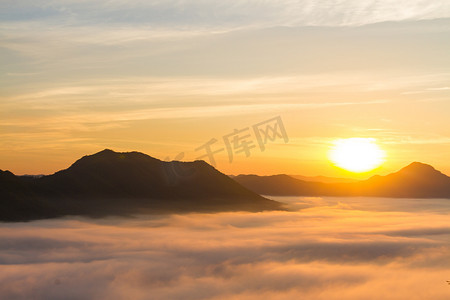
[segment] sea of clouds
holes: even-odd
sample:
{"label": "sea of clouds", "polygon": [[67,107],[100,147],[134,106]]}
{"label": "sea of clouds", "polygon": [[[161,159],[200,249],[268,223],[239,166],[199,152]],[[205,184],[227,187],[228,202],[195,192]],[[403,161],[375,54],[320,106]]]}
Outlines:
{"label": "sea of clouds", "polygon": [[450,200],[343,198],[276,198],[289,203],[292,211],[254,213],[238,212],[95,219],[72,218],[16,223],[0,223],[0,299],[397,299],[450,299],[450,287],[445,280],[450,280]]}

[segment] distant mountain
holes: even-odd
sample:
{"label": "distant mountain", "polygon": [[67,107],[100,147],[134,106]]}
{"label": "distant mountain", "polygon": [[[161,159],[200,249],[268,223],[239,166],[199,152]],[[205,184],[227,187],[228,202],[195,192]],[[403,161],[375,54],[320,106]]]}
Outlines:
{"label": "distant mountain", "polygon": [[353,188],[355,193],[360,194],[391,197],[438,198],[450,198],[450,177],[447,176],[429,165],[418,162],[414,162],[395,173],[390,174],[386,176],[375,176],[365,181],[354,184]]}
{"label": "distant mountain", "polygon": [[289,175],[289,176],[300,180],[312,182],[332,183],[346,183],[355,182],[359,181],[357,179],[345,178],[340,178],[321,176],[311,176],[293,175]]}
{"label": "distant mountain", "polygon": [[254,211],[281,209],[281,204],[263,197],[245,188],[203,161],[187,162],[165,162],[138,152],[119,153],[107,149],[93,155],[85,156],[66,169],[49,176],[17,176],[7,171],[0,171],[0,188],[1,204],[0,220],[26,220],[71,215],[82,215],[97,216],[153,212],[225,211],[243,210]]}
{"label": "distant mountain", "polygon": [[385,197],[414,198],[450,198],[450,177],[446,176],[429,165],[417,162],[415,162],[395,173],[390,174],[386,176],[374,176],[368,180],[346,183],[334,183],[312,182],[297,179],[287,175],[262,176],[252,175],[240,175],[232,178],[236,181],[254,192],[264,195],[293,196],[362,196]]}
{"label": "distant mountain", "polygon": [[279,175],[266,176],[250,175],[240,175],[233,177],[233,179],[248,189],[260,194],[265,195],[288,196],[297,195],[314,196],[321,193],[327,188],[327,184],[323,183],[305,181],[297,179],[287,175],[281,174]]}

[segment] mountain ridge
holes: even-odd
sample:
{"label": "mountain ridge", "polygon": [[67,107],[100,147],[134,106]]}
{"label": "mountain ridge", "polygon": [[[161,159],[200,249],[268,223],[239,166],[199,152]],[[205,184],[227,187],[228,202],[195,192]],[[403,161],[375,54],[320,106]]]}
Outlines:
{"label": "mountain ridge", "polygon": [[334,183],[314,182],[297,179],[287,175],[258,176],[256,175],[239,175],[232,178],[249,189],[263,195],[282,196],[366,196],[381,197],[404,198],[450,198],[450,177],[440,172],[430,165],[418,162],[414,162],[398,171],[384,176],[376,175],[366,180],[354,182]]}
{"label": "mountain ridge", "polygon": [[185,162],[176,161],[166,162],[139,152],[114,152],[108,148],[95,154],[83,156],[67,168],[46,176],[22,178],[7,171],[0,172],[0,203],[4,209],[0,213],[0,220],[36,219],[49,216],[78,215],[97,216],[154,212],[232,211],[239,210],[256,211],[282,209],[282,205],[275,201],[267,199],[247,189],[203,161]]}

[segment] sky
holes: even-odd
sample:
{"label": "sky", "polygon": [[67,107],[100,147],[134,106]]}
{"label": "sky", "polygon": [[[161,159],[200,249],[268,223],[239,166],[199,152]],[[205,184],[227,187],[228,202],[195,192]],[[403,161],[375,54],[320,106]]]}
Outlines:
{"label": "sky", "polygon": [[[217,169],[228,174],[289,174],[364,177],[396,171],[415,160],[429,164],[450,175],[450,59],[450,1],[400,1],[376,0],[294,1],[290,0],[264,1],[140,1],[136,0],[88,1],[10,1],[0,1],[0,169],[19,174],[48,174],[66,168],[78,158],[108,148],[118,151],[140,151],[163,160],[193,160],[203,157],[202,146],[215,140],[211,146],[218,151],[215,157]],[[386,162],[373,172],[357,175],[339,170],[328,161],[327,154],[335,139],[352,137],[373,138],[386,153]],[[279,116],[289,140],[281,138],[268,141],[263,150],[258,145],[253,126]],[[246,134],[254,146],[249,153],[235,151],[231,160],[224,138],[237,129]]]}
{"label": "sky", "polygon": [[2,224],[0,235],[0,299],[138,299],[215,299],[280,299],[331,300],[336,299],[399,300],[448,299],[450,288],[446,281],[450,279],[449,273],[450,229],[448,222],[449,201],[441,199],[423,199],[309,198],[282,198],[278,199],[291,204],[291,211],[274,211],[258,213],[239,212],[158,216],[145,216],[133,218],[86,219],[72,218]]}

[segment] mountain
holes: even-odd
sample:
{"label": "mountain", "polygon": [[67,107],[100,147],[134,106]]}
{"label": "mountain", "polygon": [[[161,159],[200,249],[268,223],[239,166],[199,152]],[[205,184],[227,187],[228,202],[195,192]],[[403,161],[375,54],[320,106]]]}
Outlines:
{"label": "mountain", "polygon": [[355,182],[359,181],[357,179],[345,178],[340,178],[321,176],[311,176],[293,175],[289,175],[289,176],[300,180],[312,182],[334,183],[346,183]]}
{"label": "mountain", "polygon": [[447,176],[429,165],[418,162],[414,162],[395,173],[390,174],[386,176],[375,176],[367,180],[355,184],[353,188],[356,193],[361,194],[378,196],[393,197],[422,198],[450,198],[450,177]]}
{"label": "mountain", "polygon": [[438,171],[429,165],[417,162],[414,162],[407,166],[397,172],[384,176],[377,175],[367,180],[354,182],[334,183],[312,182],[297,179],[287,175],[262,176],[252,175],[240,175],[232,178],[236,181],[254,192],[264,195],[293,196],[361,196],[411,198],[450,198],[450,177]]}
{"label": "mountain", "polygon": [[264,195],[291,196],[295,195],[314,196],[321,193],[328,186],[323,183],[312,182],[300,180],[284,174],[267,176],[249,175],[239,175],[232,178],[245,187],[259,194]]}
{"label": "mountain", "polygon": [[187,162],[173,161],[168,163],[138,152],[119,153],[107,149],[98,153],[83,157],[66,169],[49,176],[17,176],[7,171],[0,171],[0,192],[2,209],[0,213],[0,220],[23,220],[56,217],[66,215],[81,215],[96,216],[153,212],[229,211],[239,210],[256,211],[279,209],[283,208],[280,203],[265,198],[245,188],[227,176],[221,173],[204,161]]}

